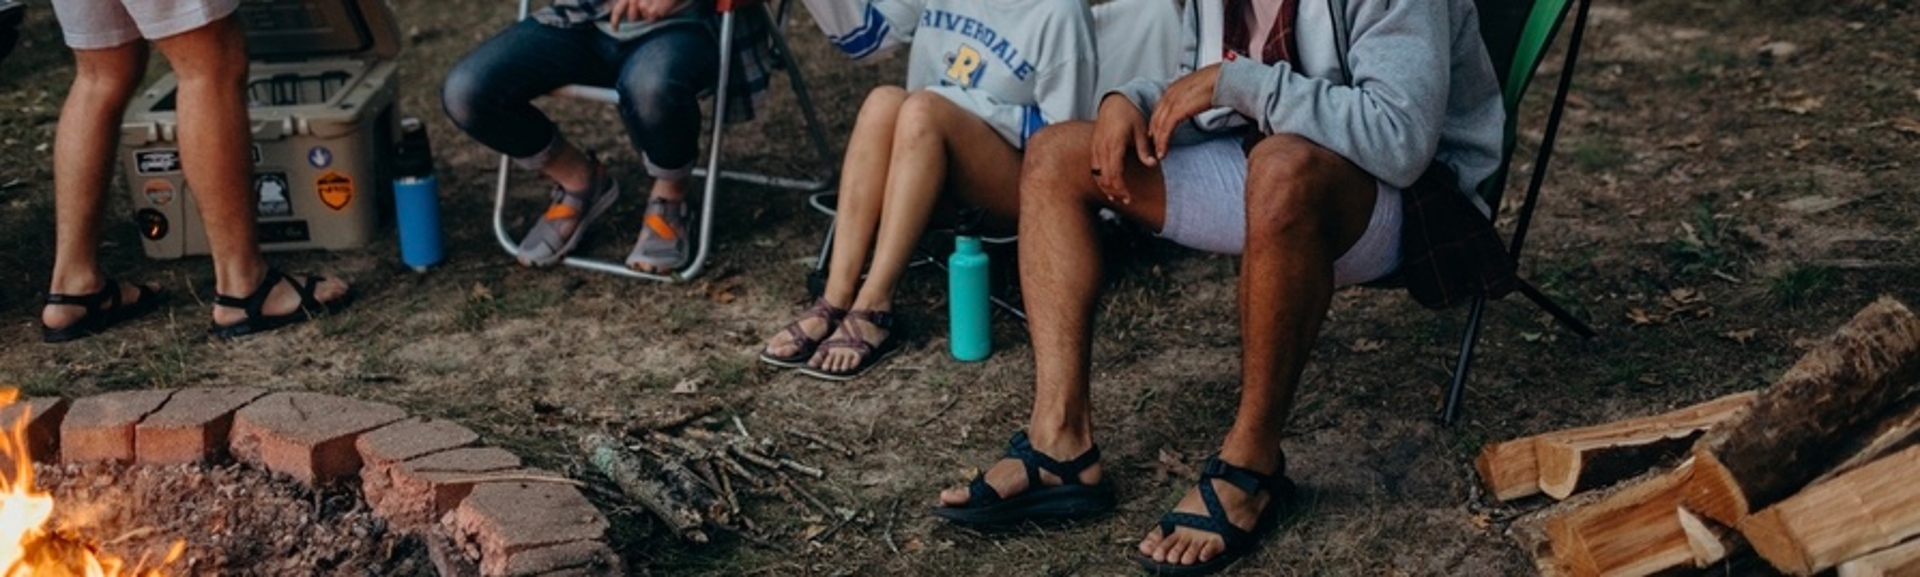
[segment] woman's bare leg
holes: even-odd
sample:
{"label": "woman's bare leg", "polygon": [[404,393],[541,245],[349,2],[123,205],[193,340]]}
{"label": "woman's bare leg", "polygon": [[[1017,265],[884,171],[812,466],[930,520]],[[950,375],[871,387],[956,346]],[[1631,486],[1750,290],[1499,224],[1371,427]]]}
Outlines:
{"label": "woman's bare leg", "polygon": [[[894,86],[882,86],[871,91],[861,108],[845,155],[837,202],[833,245],[828,266],[828,280],[822,297],[830,304],[843,309],[852,303],[881,214],[888,178],[897,118],[908,95],[904,89]],[[798,352],[791,335],[782,330],[767,341],[766,352],[776,356],[789,356]],[[801,330],[809,335],[824,337],[827,330],[824,319],[802,319]]]}
{"label": "woman's bare leg", "polygon": [[[1017,211],[1021,154],[983,120],[934,92],[919,92],[909,96],[901,106],[892,140],[891,163],[871,268],[851,308],[865,310],[890,311],[892,294],[943,191],[952,191],[956,200],[984,208],[1011,223]],[[852,348],[823,349],[810,364],[827,371],[846,371],[859,363],[860,355]],[[886,332],[858,320],[850,320],[870,342],[885,338]]]}

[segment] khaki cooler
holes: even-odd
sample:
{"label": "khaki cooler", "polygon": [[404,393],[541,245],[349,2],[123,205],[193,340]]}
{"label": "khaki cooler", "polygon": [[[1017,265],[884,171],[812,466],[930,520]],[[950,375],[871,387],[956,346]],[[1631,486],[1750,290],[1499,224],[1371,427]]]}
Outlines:
{"label": "khaki cooler", "polygon": [[[391,192],[390,151],[397,134],[394,109],[397,87],[395,58],[400,48],[397,29],[385,0],[242,0],[238,13],[246,29],[251,74],[247,87],[251,118],[253,174],[252,193],[257,209],[257,231],[262,250],[345,249],[364,246],[373,239]],[[175,114],[176,78],[169,72],[133,101],[123,121],[120,151],[140,233],[148,257],[167,258],[209,254],[208,243],[191,184],[183,180]]]}

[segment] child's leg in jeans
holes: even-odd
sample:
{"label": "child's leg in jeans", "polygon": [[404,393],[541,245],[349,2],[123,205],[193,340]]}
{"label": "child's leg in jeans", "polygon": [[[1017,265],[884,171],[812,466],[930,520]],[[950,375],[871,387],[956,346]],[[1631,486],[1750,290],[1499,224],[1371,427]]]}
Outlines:
{"label": "child's leg in jeans", "polygon": [[663,29],[631,42],[615,86],[622,98],[620,112],[630,140],[642,154],[649,175],[655,179],[640,239],[626,263],[633,268],[653,272],[663,272],[684,264],[687,252],[685,199],[687,182],[699,153],[698,142],[702,121],[699,103],[700,92],[712,88],[718,77],[718,47],[712,32],[707,27],[687,25]]}

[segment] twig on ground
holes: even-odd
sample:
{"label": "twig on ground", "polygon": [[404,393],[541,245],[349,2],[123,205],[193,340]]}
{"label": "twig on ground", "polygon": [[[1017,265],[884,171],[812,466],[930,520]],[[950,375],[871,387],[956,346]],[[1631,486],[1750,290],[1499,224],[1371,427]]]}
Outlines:
{"label": "twig on ground", "polygon": [[783,473],[779,473],[777,477],[792,491],[798,494],[802,497],[809,503],[820,510],[823,514],[830,518],[839,516],[834,510],[823,501],[802,487],[789,476]]}
{"label": "twig on ground", "polygon": [[920,422],[918,426],[925,426],[930,424],[944,415],[949,410],[959,402],[961,396],[949,394],[949,400],[932,415]]}
{"label": "twig on ground", "polygon": [[899,555],[900,551],[895,543],[893,535],[893,528],[898,512],[899,500],[896,498],[890,503],[887,521],[883,533],[883,539],[889,550],[895,555]]}
{"label": "twig on ground", "polygon": [[846,446],[816,434],[800,430],[794,429],[788,431],[789,434],[815,444],[825,449],[839,453],[846,457],[853,457],[856,453]]}
{"label": "twig on ground", "polygon": [[715,457],[719,460],[732,475],[739,477],[756,487],[760,486],[760,479],[747,468],[727,455],[722,453],[716,453]]}
{"label": "twig on ground", "polygon": [[754,438],[746,428],[740,418],[736,415],[730,415],[732,423],[740,433],[744,437],[750,441]]}
{"label": "twig on ground", "polygon": [[805,465],[789,459],[781,458],[777,462],[785,468],[817,479],[824,478],[825,472],[821,469]]}
{"label": "twig on ground", "polygon": [[736,444],[728,446],[729,450],[735,455],[753,464],[769,470],[776,471],[780,470],[781,466],[779,462],[769,457],[757,453],[747,448]]}
{"label": "twig on ground", "polygon": [[843,515],[839,515],[840,519],[831,527],[827,530],[809,539],[812,542],[823,542],[832,536],[856,518],[858,517],[858,510],[849,514]]}
{"label": "twig on ground", "polygon": [[582,439],[581,444],[588,454],[590,463],[614,482],[628,497],[637,501],[668,525],[676,535],[691,542],[705,544],[709,539],[701,529],[705,522],[698,506],[674,498],[670,489],[665,484],[642,472],[642,462],[629,452],[617,441],[605,435],[593,434]]}
{"label": "twig on ground", "polygon": [[457,476],[436,480],[442,484],[461,484],[495,482],[519,482],[565,484],[577,487],[587,487],[586,483],[574,479],[549,475],[543,475],[527,473],[499,473],[497,474],[481,474],[465,476]]}

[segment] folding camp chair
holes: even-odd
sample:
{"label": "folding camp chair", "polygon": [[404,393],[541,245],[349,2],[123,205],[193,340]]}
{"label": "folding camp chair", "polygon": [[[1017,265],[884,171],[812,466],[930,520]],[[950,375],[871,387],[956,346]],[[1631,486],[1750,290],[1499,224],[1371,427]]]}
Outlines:
{"label": "folding camp chair", "polygon": [[[695,168],[694,175],[706,178],[695,226],[698,230],[694,256],[680,269],[668,274],[644,273],[627,268],[621,263],[570,255],[561,261],[563,265],[633,278],[669,282],[685,281],[695,277],[702,271],[709,253],[718,181],[723,178],[757,185],[816,192],[830,189],[834,180],[834,158],[828,144],[825,131],[809,95],[795,55],[790,49],[782,29],[789,11],[791,0],[780,0],[777,9],[770,14],[765,4],[756,0],[717,0],[714,7],[720,15],[718,80],[714,91],[709,158],[704,168]],[[797,179],[742,172],[720,170],[719,161],[724,137],[736,20],[742,10],[754,10],[751,16],[770,19],[768,39],[786,71],[807,125],[808,134],[823,171],[820,177],[813,179]],[[503,154],[499,167],[493,217],[494,233],[501,247],[510,255],[518,255],[518,244],[506,229],[504,214],[511,173],[511,159]],[[574,98],[614,105],[619,103],[619,94],[610,87],[571,85],[553,91],[549,96]],[[518,19],[528,18],[530,0],[520,0]]]}
{"label": "folding camp chair", "polygon": [[[1533,76],[1570,10],[1575,14],[1558,84],[1547,117],[1544,135],[1532,161],[1532,172],[1510,241],[1510,252],[1515,261],[1519,260],[1546,175],[1569,92],[1592,0],[1476,0],[1484,39],[1502,85],[1506,113],[1501,168],[1481,186],[1480,195],[1498,210],[1507,180],[1508,168],[1515,151],[1519,106]],[[1457,421],[1487,298],[1478,296],[1471,305],[1457,363],[1441,412],[1441,421],[1448,426]],[[1517,291],[1565,326],[1584,337],[1595,336],[1592,329],[1522,278],[1518,280]]]}

